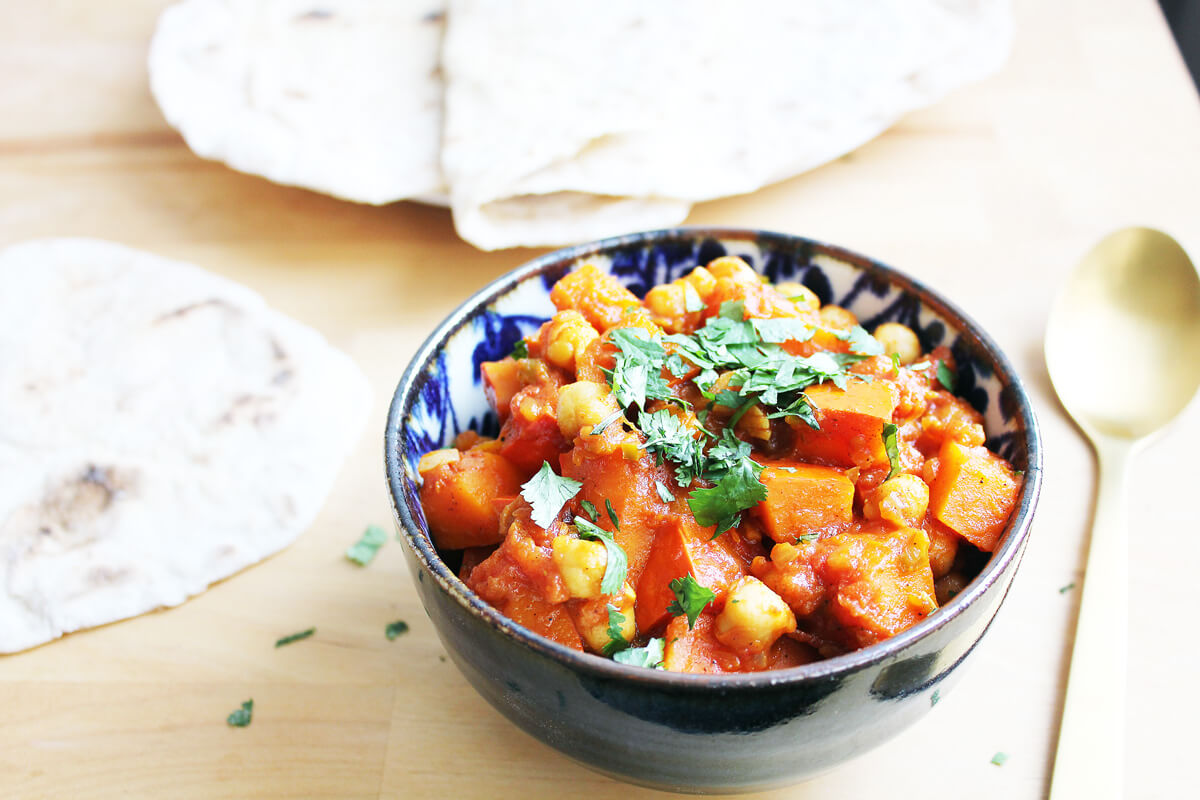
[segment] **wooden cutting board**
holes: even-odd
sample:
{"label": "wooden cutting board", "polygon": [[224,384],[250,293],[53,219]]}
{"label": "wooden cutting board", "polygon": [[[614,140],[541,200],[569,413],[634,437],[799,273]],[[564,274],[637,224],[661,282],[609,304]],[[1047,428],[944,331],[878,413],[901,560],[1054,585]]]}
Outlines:
{"label": "wooden cutting board", "polygon": [[[294,546],[178,608],[76,635],[0,661],[0,798],[435,797],[658,797],[590,773],[516,730],[477,697],[448,661],[420,606],[394,541],[365,569],[341,556],[369,522],[391,526],[383,478],[382,435],[387,401],[408,358],[439,319],[476,288],[535,254],[531,251],[479,252],[457,240],[447,211],[406,203],[371,209],[276,185],[197,159],[165,125],[149,96],[144,65],[149,34],[164,0],[129,0],[121,4],[63,0],[0,6],[0,244],[47,235],[95,235],[197,263],[252,286],[280,309],[316,327],[355,358],[372,380],[376,400],[371,420],[318,520]],[[910,797],[1037,798],[1046,792],[1078,593],[1095,477],[1092,456],[1053,398],[1039,353],[1050,295],[1077,257],[1110,228],[1137,222],[1192,236],[1200,215],[1200,105],[1153,1],[1019,0],[1015,56],[1004,73],[905,120],[886,135],[827,167],[747,196],[699,206],[690,221],[793,231],[870,253],[941,289],[982,323],[1016,363],[1037,405],[1046,442],[1045,488],[1030,547],[1004,608],[957,685],[922,722],[880,749],[805,785],[770,793],[769,797]],[[1194,564],[1200,563],[1200,529],[1186,499],[1194,496],[1200,413],[1194,412],[1139,459],[1133,476],[1128,774],[1132,797],[1175,797],[1189,784],[1197,703],[1189,679],[1200,654],[1192,629]],[[228,728],[224,718],[248,697],[256,702],[252,725]],[[315,637],[275,650],[276,638],[312,626]],[[400,618],[411,632],[388,642],[383,629]],[[1010,756],[1002,768],[989,763],[998,750]]]}

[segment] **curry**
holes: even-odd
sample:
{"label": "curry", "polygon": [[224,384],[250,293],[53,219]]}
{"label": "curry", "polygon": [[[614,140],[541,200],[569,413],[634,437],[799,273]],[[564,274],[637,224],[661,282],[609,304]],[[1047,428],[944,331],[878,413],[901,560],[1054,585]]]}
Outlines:
{"label": "curry", "polygon": [[468,587],[510,619],[563,646],[642,666],[703,673],[747,672],[800,665],[875,644],[917,624],[964,587],[997,544],[1020,493],[1021,474],[986,448],[981,415],[951,391],[956,365],[944,346],[924,354],[915,331],[893,322],[865,332],[851,311],[821,302],[801,283],[768,284],[742,260],[724,256],[639,298],[591,263],[561,278],[550,294],[558,312],[504,359],[482,365],[485,392],[502,425],[497,439],[465,431],[451,447],[421,457],[421,502],[434,543],[442,552],[461,551],[460,576]]}

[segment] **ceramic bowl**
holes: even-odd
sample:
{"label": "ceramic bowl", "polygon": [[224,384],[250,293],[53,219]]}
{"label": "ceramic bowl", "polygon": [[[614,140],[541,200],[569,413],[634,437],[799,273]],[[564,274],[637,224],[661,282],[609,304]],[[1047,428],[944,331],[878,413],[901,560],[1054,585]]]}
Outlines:
{"label": "ceramic bowl", "polygon": [[[419,596],[452,660],[476,691],[517,726],[577,761],[621,780],[674,791],[727,792],[761,789],[801,780],[869,750],[920,718],[946,692],[999,609],[1024,551],[1041,481],[1040,439],[1030,401],[1007,359],[979,326],[938,294],[901,273],[864,256],[796,236],[745,230],[678,228],[616,237],[547,254],[494,281],[451,314],[421,347],[399,382],[386,425],[385,464],[395,519]],[[896,637],[862,650],[797,668],[748,674],[692,675],[628,666],[560,646],[515,624],[470,592],[434,549],[418,499],[417,462],[422,453],[446,445],[467,427],[494,433],[498,425],[484,398],[479,365],[508,355],[514,343],[555,313],[548,294],[556,280],[587,259],[602,262],[636,295],[725,254],[740,256],[772,281],[800,280],[823,301],[849,307],[868,330],[885,321],[899,321],[916,331],[925,349],[949,345],[958,363],[958,392],[984,414],[989,446],[1026,473],[1018,505],[994,554],[969,586],[927,619]]]}

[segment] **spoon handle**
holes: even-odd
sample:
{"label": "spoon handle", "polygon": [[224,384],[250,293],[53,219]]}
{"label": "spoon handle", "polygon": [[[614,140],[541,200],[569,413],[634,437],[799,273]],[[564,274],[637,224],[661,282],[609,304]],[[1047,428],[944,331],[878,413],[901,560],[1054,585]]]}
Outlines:
{"label": "spoon handle", "polygon": [[1128,517],[1126,495],[1126,467],[1132,444],[1124,441],[1094,437],[1099,470],[1099,486],[1064,707],[1051,786],[1051,797],[1056,800],[1121,798],[1124,791],[1124,749],[1128,598]]}

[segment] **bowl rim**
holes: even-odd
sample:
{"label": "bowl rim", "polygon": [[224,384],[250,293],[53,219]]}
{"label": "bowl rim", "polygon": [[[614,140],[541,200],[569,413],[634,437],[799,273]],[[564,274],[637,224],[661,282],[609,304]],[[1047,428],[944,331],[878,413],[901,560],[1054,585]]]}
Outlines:
{"label": "bowl rim", "polygon": [[[1027,540],[1042,481],[1042,452],[1040,431],[1030,398],[1010,361],[980,325],[951,302],[909,275],[881,262],[845,248],[798,235],[747,228],[712,226],[679,226],[621,235],[563,248],[539,256],[494,279],[463,302],[438,325],[415,352],[398,383],[389,407],[384,440],[384,462],[393,517],[403,533],[402,540],[443,591],[479,621],[520,645],[572,671],[602,678],[629,681],[649,689],[745,691],[844,676],[900,656],[910,645],[931,636],[961,614],[992,587],[1021,554]],[[422,531],[403,500],[405,440],[400,436],[402,417],[425,382],[428,364],[446,339],[469,322],[477,310],[509,292],[514,287],[553,268],[624,247],[674,241],[700,241],[704,240],[766,242],[778,249],[805,248],[886,278],[888,283],[919,296],[921,303],[942,317],[951,328],[974,339],[1003,384],[1011,387],[1026,440],[1027,463],[1018,506],[1009,524],[1001,548],[990,557],[979,574],[963,591],[927,618],[899,634],[862,649],[796,667],[747,673],[693,674],[627,665],[553,642],[512,621],[472,592],[443,562],[427,533]]]}

